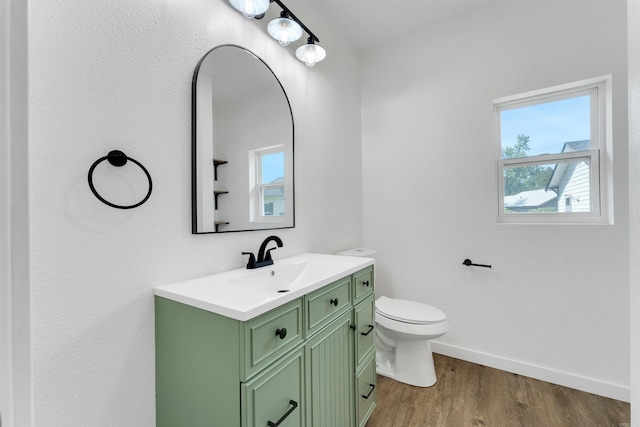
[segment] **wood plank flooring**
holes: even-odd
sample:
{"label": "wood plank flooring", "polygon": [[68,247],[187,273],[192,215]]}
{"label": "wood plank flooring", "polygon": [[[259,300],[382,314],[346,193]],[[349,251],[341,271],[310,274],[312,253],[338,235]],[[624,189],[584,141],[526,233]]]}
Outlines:
{"label": "wood plank flooring", "polygon": [[431,388],[419,388],[397,382],[378,375],[377,406],[365,427],[462,427],[466,426],[507,427],[628,427],[630,420],[630,404],[579,391],[440,355],[434,354],[434,359],[438,382]]}

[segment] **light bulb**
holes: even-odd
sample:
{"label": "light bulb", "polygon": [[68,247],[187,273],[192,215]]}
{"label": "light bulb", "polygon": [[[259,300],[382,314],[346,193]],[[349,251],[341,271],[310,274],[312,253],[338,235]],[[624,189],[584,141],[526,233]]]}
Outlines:
{"label": "light bulb", "polygon": [[269,0],[229,0],[230,4],[237,10],[241,12],[247,18],[252,19],[259,15],[263,14],[268,10],[270,2]]}
{"label": "light bulb", "polygon": [[302,28],[297,22],[289,18],[287,12],[282,12],[281,17],[271,20],[267,27],[267,32],[283,46],[288,46],[292,42],[298,40],[302,34]]}
{"label": "light bulb", "polygon": [[314,44],[312,39],[310,38],[307,44],[300,47],[296,50],[296,57],[301,61],[305,63],[308,67],[312,67],[316,65],[316,63],[322,61],[326,57],[326,53],[325,49],[318,45]]}

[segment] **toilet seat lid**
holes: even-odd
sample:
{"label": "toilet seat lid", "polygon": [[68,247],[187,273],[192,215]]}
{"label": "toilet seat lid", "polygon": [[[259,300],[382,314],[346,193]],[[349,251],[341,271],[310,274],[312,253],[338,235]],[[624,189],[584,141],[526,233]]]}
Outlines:
{"label": "toilet seat lid", "polygon": [[428,324],[440,322],[446,320],[446,316],[444,312],[434,307],[420,302],[389,298],[382,296],[375,303],[376,311],[385,317],[407,323],[422,324]]}

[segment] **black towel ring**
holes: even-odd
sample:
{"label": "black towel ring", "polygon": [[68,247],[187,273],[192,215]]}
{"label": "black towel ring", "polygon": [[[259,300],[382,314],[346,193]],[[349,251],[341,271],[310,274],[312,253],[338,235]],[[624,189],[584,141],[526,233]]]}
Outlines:
{"label": "black towel ring", "polygon": [[[138,161],[125,155],[122,151],[116,150],[108,152],[108,155],[101,158],[94,162],[90,168],[88,174],[88,180],[89,186],[93,194],[103,203],[114,208],[123,209],[131,209],[140,206],[148,200],[152,191],[152,180],[150,175],[146,168]],[[128,160],[138,165],[144,172],[148,178],[149,186],[148,192],[144,199],[137,203],[132,205],[124,206],[117,205],[110,202],[103,198],[96,190],[93,184],[93,173],[96,166],[106,159],[109,163],[114,166],[120,167],[126,164]]]}

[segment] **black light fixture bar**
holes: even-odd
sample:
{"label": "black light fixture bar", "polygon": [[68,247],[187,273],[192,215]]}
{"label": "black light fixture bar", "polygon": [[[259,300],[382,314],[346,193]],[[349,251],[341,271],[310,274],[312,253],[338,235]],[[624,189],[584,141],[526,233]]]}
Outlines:
{"label": "black light fixture bar", "polygon": [[[296,17],[294,13],[285,5],[279,0],[270,0],[270,2],[278,4],[284,11],[288,13],[290,18],[297,22],[302,28],[310,37],[314,41],[318,43],[320,42],[318,38],[298,17]],[[264,15],[260,17],[261,19]]]}

